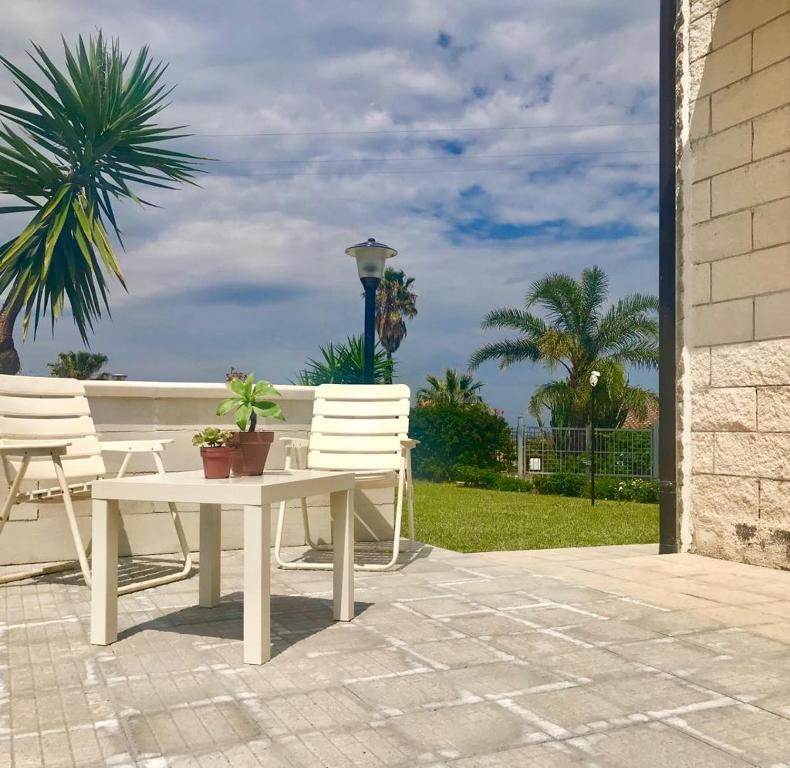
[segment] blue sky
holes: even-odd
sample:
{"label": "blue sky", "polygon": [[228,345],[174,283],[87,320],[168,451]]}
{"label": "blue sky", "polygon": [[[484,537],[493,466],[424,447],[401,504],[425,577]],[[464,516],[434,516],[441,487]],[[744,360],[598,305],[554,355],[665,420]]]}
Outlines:
{"label": "blue sky", "polygon": [[[520,305],[528,283],[550,271],[577,272],[595,263],[609,272],[613,298],[631,291],[657,292],[657,4],[624,0],[420,0],[371,3],[360,0],[187,2],[71,0],[67,3],[30,0],[6,7],[0,40],[2,54],[20,63],[31,39],[57,52],[61,33],[71,39],[100,27],[130,50],[145,44],[170,63],[167,80],[177,86],[166,121],[189,124],[194,135],[181,146],[216,159],[198,188],[153,195],[160,208],[143,210],[123,205],[120,214],[127,247],[122,257],[130,292],[112,291],[112,317],[99,322],[92,346],[110,357],[109,368],[140,380],[217,381],[231,365],[286,384],[322,344],[359,332],[363,310],[354,266],[343,250],[370,235],[400,250],[393,264],[416,278],[419,312],[398,355],[399,377],[416,389],[427,374],[465,366],[473,349],[498,335],[478,328],[484,313],[499,305]],[[478,371],[488,400],[512,418],[523,411],[532,389],[550,374],[527,363],[503,373],[490,364]],[[20,345],[24,373],[42,374],[58,351],[82,346],[68,319]],[[22,104],[6,76],[0,76],[0,101]],[[12,236],[22,223],[17,215],[0,218],[0,236]],[[635,373],[634,380],[653,385],[654,374]]]}

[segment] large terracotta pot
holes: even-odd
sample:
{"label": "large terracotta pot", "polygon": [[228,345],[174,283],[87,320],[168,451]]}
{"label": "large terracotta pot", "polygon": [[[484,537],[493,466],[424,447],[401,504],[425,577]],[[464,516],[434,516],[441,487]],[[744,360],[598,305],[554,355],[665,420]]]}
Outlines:
{"label": "large terracotta pot", "polygon": [[217,479],[228,478],[230,474],[232,458],[234,453],[234,449],[225,446],[219,447],[209,447],[205,446],[200,448],[200,454],[203,462],[204,476],[208,479]]}
{"label": "large terracotta pot", "polygon": [[252,432],[243,431],[234,433],[232,446],[234,449],[232,463],[232,474],[236,476],[251,476],[262,475],[271,445],[274,439],[274,433],[270,431]]}

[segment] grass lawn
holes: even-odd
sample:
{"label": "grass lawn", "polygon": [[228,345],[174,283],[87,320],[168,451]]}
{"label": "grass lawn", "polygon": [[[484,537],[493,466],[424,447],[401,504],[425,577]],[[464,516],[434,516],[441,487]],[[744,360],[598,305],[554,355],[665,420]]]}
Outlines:
{"label": "grass lawn", "polygon": [[469,552],[646,543],[658,542],[658,505],[627,502],[597,501],[594,508],[587,499],[464,488],[453,485],[417,481],[415,485],[415,514],[416,536],[419,541],[456,551]]}

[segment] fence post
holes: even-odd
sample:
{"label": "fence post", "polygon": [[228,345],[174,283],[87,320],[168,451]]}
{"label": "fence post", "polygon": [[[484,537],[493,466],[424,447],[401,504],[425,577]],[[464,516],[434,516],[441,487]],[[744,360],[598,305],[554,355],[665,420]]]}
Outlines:
{"label": "fence post", "polygon": [[524,440],[524,425],[522,416],[517,416],[517,428],[516,432],[517,436],[517,471],[518,477],[523,479],[525,474]]}
{"label": "fence post", "polygon": [[651,460],[652,478],[656,480],[659,476],[659,453],[658,449],[659,435],[659,426],[657,420],[652,429],[651,450]]}

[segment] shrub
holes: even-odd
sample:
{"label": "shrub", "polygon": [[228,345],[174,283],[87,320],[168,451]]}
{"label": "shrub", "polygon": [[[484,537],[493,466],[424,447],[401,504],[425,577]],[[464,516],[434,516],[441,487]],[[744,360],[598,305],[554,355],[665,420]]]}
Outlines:
{"label": "shrub", "polygon": [[[596,478],[596,498],[619,501],[633,501],[643,503],[658,503],[658,482],[654,480],[637,478],[622,478],[606,476]],[[586,495],[589,495],[589,480],[586,482]]]}
{"label": "shrub", "polygon": [[502,416],[491,411],[485,405],[438,405],[420,407],[412,410],[410,418],[410,436],[421,442],[413,456],[413,469],[415,476],[436,481],[452,480],[457,467],[473,468],[477,471],[492,470],[496,473],[514,470],[515,450],[509,426]]}
{"label": "shrub", "polygon": [[506,474],[490,469],[483,469],[460,465],[458,465],[451,470],[451,479],[468,487],[514,492],[530,492],[534,486],[531,481]]}
{"label": "shrub", "polygon": [[570,497],[581,497],[585,489],[585,480],[584,476],[580,475],[561,473],[554,474],[538,475],[533,478],[534,489],[540,494],[551,495],[558,495]]}
{"label": "shrub", "polygon": [[505,474],[501,474],[497,476],[495,489],[501,491],[528,493],[533,490],[533,484],[531,480]]}

